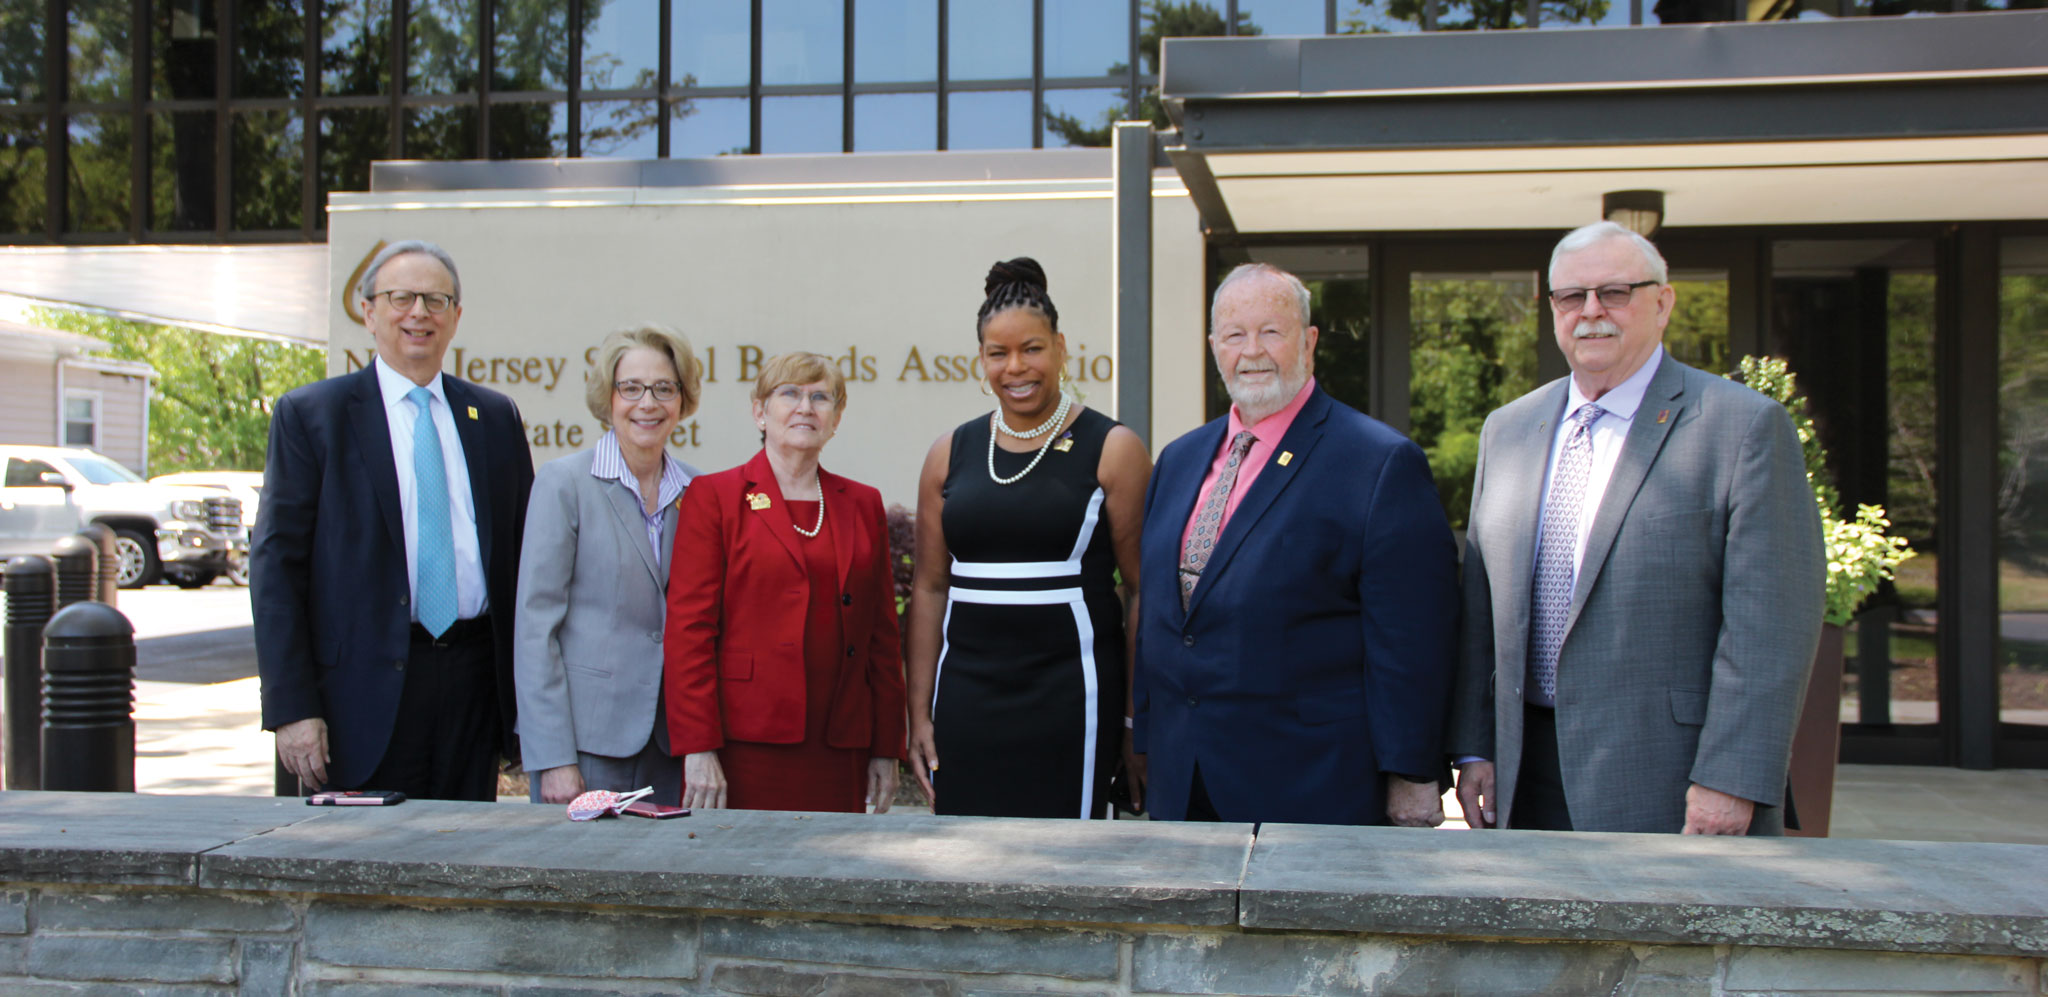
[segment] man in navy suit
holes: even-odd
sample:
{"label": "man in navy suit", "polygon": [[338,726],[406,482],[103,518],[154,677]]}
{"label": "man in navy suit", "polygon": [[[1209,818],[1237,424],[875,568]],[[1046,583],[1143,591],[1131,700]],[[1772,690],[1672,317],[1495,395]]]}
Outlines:
{"label": "man in navy suit", "polygon": [[252,546],[252,586],[264,729],[275,731],[280,760],[305,786],[394,790],[422,798],[494,800],[498,755],[515,759],[512,617],[523,523],[533,472],[519,412],[505,396],[440,373],[461,315],[460,283],[452,257],[432,243],[406,241],[382,249],[367,267],[355,291],[377,355],[364,369],[293,390],[279,400],[271,422],[265,493]]}
{"label": "man in navy suit", "polygon": [[1234,404],[1228,414],[1176,440],[1162,451],[1148,493],[1143,533],[1135,731],[1136,750],[1148,754],[1148,797],[1154,818],[1432,826],[1443,821],[1438,780],[1446,768],[1441,738],[1449,700],[1457,611],[1454,545],[1422,450],[1402,434],[1320,392],[1311,374],[1318,330],[1309,323],[1310,294],[1297,278],[1269,265],[1238,266],[1219,286],[1212,305],[1211,351]]}

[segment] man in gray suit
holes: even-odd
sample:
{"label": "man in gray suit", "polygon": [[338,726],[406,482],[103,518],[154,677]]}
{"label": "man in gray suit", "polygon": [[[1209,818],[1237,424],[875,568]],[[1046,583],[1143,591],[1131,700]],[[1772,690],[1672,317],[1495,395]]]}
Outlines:
{"label": "man in gray suit", "polygon": [[1714,834],[1781,833],[1790,745],[1823,614],[1825,567],[1818,515],[1792,422],[1779,404],[1742,385],[1684,366],[1660,345],[1676,299],[1663,258],[1646,239],[1606,221],[1567,234],[1553,253],[1549,273],[1557,339],[1573,373],[1491,413],[1482,432],[1464,562],[1462,645],[1450,743],[1459,765],[1458,795],[1470,826]]}

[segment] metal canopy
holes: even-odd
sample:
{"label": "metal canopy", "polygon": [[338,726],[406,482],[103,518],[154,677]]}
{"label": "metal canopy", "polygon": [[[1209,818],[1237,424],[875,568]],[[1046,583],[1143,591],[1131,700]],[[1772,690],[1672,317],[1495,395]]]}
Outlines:
{"label": "metal canopy", "polygon": [[1601,29],[1308,38],[1171,39],[1163,43],[1162,94],[1180,132],[1168,151],[1213,233],[1565,228],[1598,216],[1601,191],[1644,188],[1666,191],[1667,224],[1680,226],[2048,217],[2048,11],[1930,17]]}

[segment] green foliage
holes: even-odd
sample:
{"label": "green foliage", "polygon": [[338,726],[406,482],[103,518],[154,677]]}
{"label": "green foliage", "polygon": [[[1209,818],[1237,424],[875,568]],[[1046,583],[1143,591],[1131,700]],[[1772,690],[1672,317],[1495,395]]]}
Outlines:
{"label": "green foliage", "polygon": [[2040,502],[2043,458],[2048,456],[2048,275],[2007,273],[2000,281],[2000,485],[1997,500],[2002,557],[2038,574],[2048,572],[2048,506]]}
{"label": "green foliage", "polygon": [[[1437,17],[1436,30],[1497,30],[1526,27],[1526,3],[1522,0],[1442,0]],[[1345,34],[1369,34],[1417,30],[1422,23],[1424,0],[1357,0],[1355,7],[1340,20],[1339,31]],[[1540,17],[1544,25],[1594,23],[1605,17],[1611,6],[1611,0],[1541,0]]]}
{"label": "green foliage", "polygon": [[1840,515],[1840,499],[1829,474],[1826,454],[1787,364],[1781,358],[1744,356],[1738,375],[1730,375],[1786,407],[1801,442],[1807,478],[1821,516],[1827,554],[1826,621],[1847,626],[1859,606],[1913,554],[1904,538],[1888,535],[1890,524],[1881,505],[1861,504],[1851,518]]}
{"label": "green foliage", "polygon": [[324,377],[325,357],[315,348],[133,322],[72,312],[40,311],[30,320],[37,324],[93,337],[111,343],[110,356],[150,363],[159,375],[151,390],[148,450],[152,474],[185,470],[262,470],[265,461],[269,423],[275,401],[282,393]]}
{"label": "green foliage", "polygon": [[[1141,11],[1141,26],[1138,42],[1142,72],[1157,78],[1162,39],[1177,37],[1220,37],[1226,34],[1224,16],[1216,6],[1198,0],[1176,3],[1169,0],[1146,0]],[[1115,121],[1126,119],[1123,110],[1110,109],[1093,126],[1047,105],[1044,112],[1046,129],[1072,147],[1108,147]],[[1149,120],[1158,128],[1172,127],[1154,85],[1138,95],[1139,119]],[[1263,33],[1242,10],[1237,15],[1235,35],[1250,36]],[[1127,63],[1117,63],[1106,69],[1107,76],[1127,73]],[[1128,106],[1130,95],[1128,88],[1122,89],[1123,103]]]}
{"label": "green foliage", "polygon": [[1427,451],[1446,515],[1454,528],[1463,528],[1469,511],[1472,477],[1476,467],[1478,434],[1488,413],[1537,387],[1537,340],[1540,330],[1535,287],[1531,281],[1419,277],[1410,282],[1410,436]]}

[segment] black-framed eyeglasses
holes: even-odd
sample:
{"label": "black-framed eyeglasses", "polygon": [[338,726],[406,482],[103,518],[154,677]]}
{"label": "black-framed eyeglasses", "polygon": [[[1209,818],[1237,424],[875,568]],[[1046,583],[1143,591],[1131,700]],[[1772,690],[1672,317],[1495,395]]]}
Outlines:
{"label": "black-framed eyeglasses", "polygon": [[444,313],[455,301],[453,295],[436,292],[421,292],[409,290],[387,290],[374,293],[372,297],[385,296],[392,307],[401,312],[409,312],[416,301],[423,302],[428,312],[432,314]]}
{"label": "black-framed eyeglasses", "polygon": [[1663,282],[1653,279],[1624,284],[1610,284],[1592,288],[1554,288],[1548,294],[1556,310],[1568,313],[1582,310],[1590,294],[1596,294],[1603,308],[1610,309],[1622,308],[1629,304],[1635,291],[1644,287],[1658,285]]}
{"label": "black-framed eyeglasses", "polygon": [[665,403],[676,399],[680,393],[680,387],[676,382],[665,380],[658,381],[648,384],[634,380],[615,381],[614,387],[617,394],[626,401],[638,401],[646,394],[651,392],[656,401]]}

